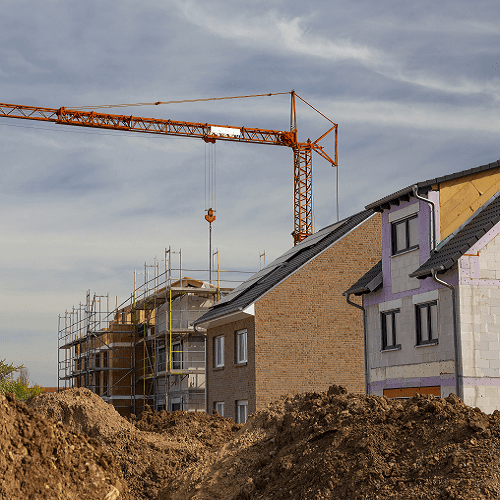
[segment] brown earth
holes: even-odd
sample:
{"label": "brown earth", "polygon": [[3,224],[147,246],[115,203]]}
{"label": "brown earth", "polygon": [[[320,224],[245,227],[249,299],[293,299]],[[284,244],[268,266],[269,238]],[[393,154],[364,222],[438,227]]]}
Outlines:
{"label": "brown earth", "polygon": [[308,500],[339,499],[500,499],[500,412],[488,415],[466,405],[454,395],[442,400],[429,396],[416,396],[406,401],[390,400],[380,397],[349,394],[342,388],[333,385],[327,393],[310,393],[280,400],[252,416],[242,430],[216,454],[171,482],[160,494],[160,500],[236,500],[293,499]]}
{"label": "brown earth", "polygon": [[0,500],[40,500],[44,499],[57,500],[113,500],[124,497],[127,488],[119,468],[111,455],[103,450],[94,439],[74,432],[61,424],[56,423],[31,410],[23,403],[18,402],[13,396],[0,396]]}
{"label": "brown earth", "polygon": [[454,395],[442,400],[429,396],[416,396],[406,401],[347,393],[342,387],[332,386],[328,392],[304,394],[281,399],[253,415],[241,429],[231,420],[199,413],[145,411],[140,419],[125,420],[96,395],[83,388],[39,396],[32,404],[39,411],[95,438],[120,464],[134,499],[183,500],[271,500],[288,499],[313,500],[336,499],[500,499],[500,411],[489,415],[466,405]]}
{"label": "brown earth", "polygon": [[184,471],[189,466],[207,457],[213,450],[221,447],[241,426],[236,426],[232,420],[203,413],[175,412],[153,412],[149,409],[142,414],[140,419],[125,420],[114,408],[88,389],[80,388],[56,393],[42,394],[30,402],[30,407],[56,422],[61,422],[75,430],[93,438],[105,449],[112,454],[120,466],[129,487],[131,498],[135,500],[156,499],[160,488]]}

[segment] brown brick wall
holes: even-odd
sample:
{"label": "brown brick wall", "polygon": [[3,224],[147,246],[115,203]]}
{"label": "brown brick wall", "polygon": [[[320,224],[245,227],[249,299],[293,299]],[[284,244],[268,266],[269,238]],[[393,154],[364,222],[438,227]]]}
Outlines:
{"label": "brown brick wall", "polygon": [[[235,417],[235,401],[241,399],[249,399],[249,414],[264,407],[270,402],[285,394],[324,390],[334,383],[343,385],[351,391],[364,392],[363,330],[361,311],[348,304],[342,293],[381,259],[380,215],[377,214],[318,256],[255,302],[255,317],[208,329],[207,352],[208,374],[208,411],[212,414],[215,401],[225,401],[225,416]],[[245,327],[248,331],[248,366],[236,367],[234,363],[234,332]],[[213,352],[213,337],[225,334],[225,367],[221,370],[214,369]]]}
{"label": "brown brick wall", "polygon": [[362,312],[347,304],[343,292],[381,259],[380,215],[377,214],[307,264],[257,301],[255,305],[256,351],[256,410],[264,408],[267,404],[285,394],[325,390],[332,384],[339,384],[354,392],[364,392],[364,369]]}
{"label": "brown brick wall", "polygon": [[[255,333],[253,316],[249,318],[233,322],[229,324],[209,329],[207,336],[207,342],[208,392],[207,396],[208,402],[207,412],[212,414],[214,409],[214,402],[222,400],[225,404],[225,416],[235,419],[236,415],[236,400],[249,400],[249,414],[255,411],[255,356],[254,341]],[[248,361],[246,365],[236,365],[235,332],[247,328],[247,357]],[[225,345],[224,368],[214,368],[214,338],[219,335],[225,335]]]}

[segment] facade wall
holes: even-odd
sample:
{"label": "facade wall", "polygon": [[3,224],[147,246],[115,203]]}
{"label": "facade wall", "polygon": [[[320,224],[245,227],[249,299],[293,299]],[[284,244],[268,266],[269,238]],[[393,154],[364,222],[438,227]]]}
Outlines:
{"label": "facade wall", "polygon": [[[440,386],[440,396],[444,397],[455,391],[455,363],[451,291],[445,287],[441,289],[421,294],[416,294],[367,307],[368,364],[370,372],[370,393],[382,396],[385,390],[404,388],[415,388]],[[416,305],[437,300],[438,312],[438,321],[437,344],[417,346],[416,313]],[[399,309],[396,336],[399,349],[382,350],[382,328],[381,313],[393,309]]]}
{"label": "facade wall", "polygon": [[[254,316],[213,328],[209,328],[207,334],[207,401],[208,405],[207,412],[213,414],[215,402],[224,402],[224,416],[236,419],[236,402],[240,400],[248,400],[248,415],[256,411],[255,334],[255,327]],[[243,329],[247,329],[247,364],[236,364],[235,332]],[[214,368],[214,337],[224,335],[224,368]]]}
{"label": "facade wall", "polygon": [[[431,212],[428,204],[412,198],[409,202],[404,202],[382,213],[382,237],[383,255],[382,259],[383,285],[381,289],[362,298],[367,311],[368,363],[370,375],[370,393],[377,395],[383,395],[385,391],[408,388],[437,387],[439,395],[444,396],[456,391],[452,296],[451,291],[429,278],[420,280],[408,276],[429,258],[431,241]],[[392,256],[392,239],[391,224],[396,221],[418,213],[418,248]],[[417,328],[416,305],[437,301],[438,314],[437,343],[433,345],[417,345]],[[396,331],[398,349],[382,350],[382,325],[381,312],[398,309]],[[456,266],[439,278],[454,285],[458,284],[458,272]],[[436,203],[438,208],[436,218],[439,222],[439,191],[430,191],[427,197]],[[440,238],[439,223],[436,232],[436,240]]]}
{"label": "facade wall", "polygon": [[485,412],[492,412],[500,407],[500,241],[499,228],[495,227],[465,255],[460,260],[460,285],[459,289],[464,395],[464,399],[467,404],[480,407]]}
{"label": "facade wall", "polygon": [[364,368],[362,315],[359,310],[347,304],[342,294],[352,282],[360,277],[381,259],[380,216],[376,214],[308,263],[258,300],[255,305],[255,354],[257,411],[283,395],[325,390],[332,384],[339,384],[354,392],[364,392]]}
{"label": "facade wall", "polygon": [[[409,202],[403,202],[399,205],[385,211],[381,214],[382,250],[382,263],[383,285],[382,289],[374,293],[368,294],[363,297],[364,306],[368,306],[434,290],[442,287],[431,278],[421,279],[409,278],[408,274],[414,271],[430,257],[430,209],[427,203],[421,203],[412,198]],[[409,213],[418,213],[419,249],[392,256],[392,247],[391,222],[398,219],[398,211],[403,217]],[[454,273],[446,273],[445,279],[454,285],[458,283],[458,275]],[[439,193],[431,191],[427,196],[438,204],[439,198]],[[436,231],[438,242],[440,232],[438,226]],[[413,208],[408,211],[409,207],[418,207],[417,211]],[[406,280],[407,284],[403,284],[402,280]]]}
{"label": "facade wall", "polygon": [[207,294],[204,296],[199,293],[189,293],[173,299],[171,305],[171,313],[168,312],[168,303],[161,305],[156,309],[155,316],[156,332],[163,332],[169,328],[170,314],[172,318],[172,329],[189,329],[191,324],[209,309],[214,303],[214,294]]}
{"label": "facade wall", "polygon": [[[170,412],[174,405],[180,405],[180,408],[185,411],[205,411],[205,339],[197,336],[191,336],[181,342],[180,341],[182,353],[180,365],[183,370],[189,370],[192,372],[188,374],[169,375],[167,381],[167,408]],[[157,388],[160,394],[165,394],[165,385],[161,388]],[[179,349],[177,343],[174,343],[175,350]]]}
{"label": "facade wall", "polygon": [[[429,210],[426,203],[419,203],[419,248],[399,255],[391,255],[391,222],[397,218],[397,212],[411,212],[418,202],[413,199],[382,213],[383,271],[383,289],[364,296],[364,304],[367,310],[367,326],[369,338],[369,361],[371,382],[371,393],[381,395],[386,391],[405,388],[438,387],[441,398],[456,390],[455,371],[455,350],[453,328],[453,307],[451,290],[442,287],[430,277],[417,282],[407,276],[429,257],[430,237]],[[459,259],[458,264],[440,278],[456,287],[459,306],[457,323],[461,347],[460,379],[465,403],[491,413],[500,406],[500,224],[490,230]],[[438,216],[437,239],[447,236],[468,218],[499,189],[495,183],[500,170],[490,179],[483,173],[442,184],[439,192],[433,190],[427,195],[434,200],[439,208]],[[415,304],[420,296],[427,300],[438,300],[438,344],[416,347],[416,317]],[[382,335],[381,312],[390,309],[400,309],[397,333],[400,349],[382,350]]]}
{"label": "facade wall", "polygon": [[417,278],[409,278],[408,275],[419,267],[419,250],[418,249],[399,255],[392,256],[390,263],[391,281],[391,293],[396,294],[420,288],[420,280]]}

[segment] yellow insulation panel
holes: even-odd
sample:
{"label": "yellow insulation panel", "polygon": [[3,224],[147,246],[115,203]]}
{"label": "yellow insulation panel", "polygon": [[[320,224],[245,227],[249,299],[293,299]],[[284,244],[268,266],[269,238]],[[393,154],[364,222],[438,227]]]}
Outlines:
{"label": "yellow insulation panel", "polygon": [[459,227],[479,208],[497,192],[500,190],[500,168],[444,182],[440,184],[440,215],[441,241],[445,238]]}

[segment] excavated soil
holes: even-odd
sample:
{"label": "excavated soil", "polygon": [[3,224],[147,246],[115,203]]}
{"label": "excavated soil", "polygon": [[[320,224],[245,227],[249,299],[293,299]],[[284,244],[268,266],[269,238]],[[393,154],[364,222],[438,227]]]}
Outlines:
{"label": "excavated soil", "polygon": [[0,500],[40,500],[44,499],[57,500],[108,500],[125,499],[127,489],[120,470],[112,456],[101,448],[95,440],[75,432],[59,423],[48,420],[18,401],[12,396],[0,396]]}
{"label": "excavated soil", "polygon": [[382,397],[348,394],[342,387],[332,386],[327,393],[310,393],[280,400],[252,416],[242,430],[216,454],[172,481],[159,495],[160,500],[233,500],[296,499],[304,500],[343,499],[500,499],[500,412],[488,415],[466,405],[454,395],[442,400],[429,396],[415,396],[407,401],[389,400]]}
{"label": "excavated soil", "polygon": [[56,422],[61,422],[75,430],[93,438],[114,457],[120,466],[129,487],[131,498],[135,500],[156,499],[159,489],[193,464],[205,458],[216,449],[220,448],[241,426],[235,425],[233,421],[219,416],[210,416],[204,413],[174,412],[152,412],[148,407],[139,420],[135,419],[128,420],[120,416],[114,408],[88,389],[81,388],[68,390],[58,393],[46,393],[30,401],[30,407]]}
{"label": "excavated soil", "polygon": [[[228,500],[421,499],[500,499],[500,411],[488,416],[476,408],[468,407],[454,394],[442,400],[431,396],[416,396],[405,401],[353,394],[338,386],[332,386],[328,392],[305,394],[283,398],[251,416],[245,426],[236,426],[232,420],[200,413],[144,411],[140,419],[126,420],[100,398],[86,389],[74,389],[57,394],[44,394],[33,401],[32,406],[45,415],[97,440],[119,462],[134,499],[183,500]],[[83,462],[91,462],[79,449],[66,456],[79,471]],[[68,432],[61,424],[50,424],[52,429]],[[60,498],[45,496],[23,496],[19,498]],[[89,438],[73,435],[83,443]]]}

